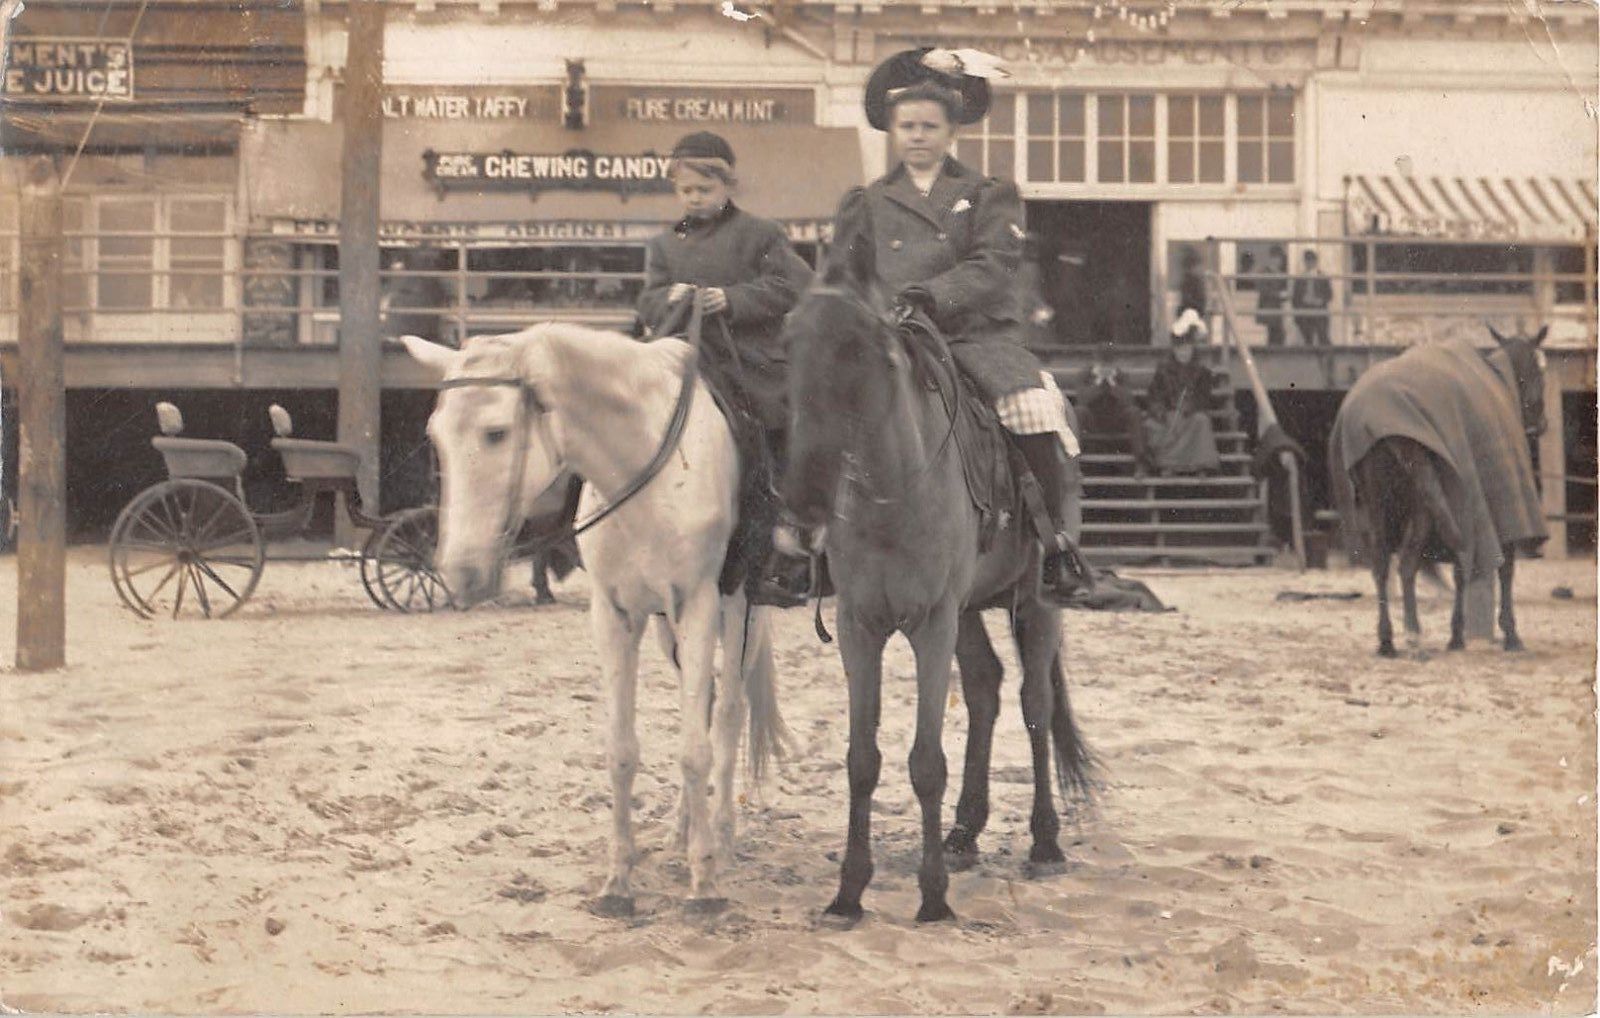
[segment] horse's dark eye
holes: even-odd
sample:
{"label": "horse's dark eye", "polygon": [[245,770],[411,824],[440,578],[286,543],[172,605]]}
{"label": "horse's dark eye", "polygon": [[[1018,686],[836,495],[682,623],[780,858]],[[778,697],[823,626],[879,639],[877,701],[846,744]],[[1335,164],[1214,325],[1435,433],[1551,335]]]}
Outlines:
{"label": "horse's dark eye", "polygon": [[484,436],[485,444],[492,447],[500,444],[507,438],[509,433],[507,429],[501,428],[495,428],[485,431]]}

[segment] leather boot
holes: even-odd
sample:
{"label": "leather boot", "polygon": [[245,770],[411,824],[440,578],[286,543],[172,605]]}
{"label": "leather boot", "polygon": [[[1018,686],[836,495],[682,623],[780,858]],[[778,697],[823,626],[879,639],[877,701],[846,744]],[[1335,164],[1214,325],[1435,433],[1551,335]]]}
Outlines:
{"label": "leather boot", "polygon": [[1059,606],[1070,604],[1076,591],[1094,588],[1093,571],[1077,545],[1066,533],[1062,517],[1065,502],[1066,472],[1061,459],[1060,442],[1055,434],[1014,435],[1017,445],[1040,484],[1054,534],[1040,535],[1044,548],[1041,576],[1041,593],[1046,601]]}

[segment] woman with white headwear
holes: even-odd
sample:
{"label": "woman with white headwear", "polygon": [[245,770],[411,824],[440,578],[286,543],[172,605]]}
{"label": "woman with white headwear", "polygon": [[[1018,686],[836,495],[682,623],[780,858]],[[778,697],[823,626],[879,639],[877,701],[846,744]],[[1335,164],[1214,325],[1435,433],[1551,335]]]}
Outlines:
{"label": "woman with white headwear", "polygon": [[1145,399],[1149,416],[1146,422],[1147,446],[1158,470],[1162,475],[1207,474],[1220,470],[1221,462],[1210,418],[1210,409],[1214,378],[1210,369],[1196,359],[1198,346],[1206,339],[1206,328],[1198,313],[1190,307],[1172,325],[1172,345],[1165,359],[1158,365]]}

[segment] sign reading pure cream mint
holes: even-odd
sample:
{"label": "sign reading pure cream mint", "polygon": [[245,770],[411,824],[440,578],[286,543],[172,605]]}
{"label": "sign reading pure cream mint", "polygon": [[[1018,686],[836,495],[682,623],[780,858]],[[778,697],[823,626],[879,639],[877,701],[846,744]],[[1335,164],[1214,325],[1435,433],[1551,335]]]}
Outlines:
{"label": "sign reading pure cream mint", "polygon": [[438,152],[430,150],[424,153],[424,176],[442,190],[500,191],[601,190],[622,193],[670,192],[673,188],[668,176],[670,158],[650,152],[639,154],[606,154],[574,149],[563,153],[473,152]]}
{"label": "sign reading pure cream mint", "polygon": [[597,122],[620,121],[624,122],[687,125],[746,124],[753,125],[810,124],[814,122],[814,93],[806,88],[747,88],[595,85],[591,93],[591,107]]}
{"label": "sign reading pure cream mint", "polygon": [[4,78],[4,95],[7,100],[59,101],[64,100],[128,100],[134,97],[133,64],[132,50],[128,42],[81,38],[35,36],[11,39],[8,44]]}

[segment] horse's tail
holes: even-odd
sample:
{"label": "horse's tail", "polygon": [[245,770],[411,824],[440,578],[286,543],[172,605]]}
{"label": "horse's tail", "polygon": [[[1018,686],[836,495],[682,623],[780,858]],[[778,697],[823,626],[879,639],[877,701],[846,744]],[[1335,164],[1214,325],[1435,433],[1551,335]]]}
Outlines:
{"label": "horse's tail", "polygon": [[1058,781],[1063,795],[1070,803],[1075,801],[1086,806],[1093,803],[1097,789],[1100,766],[1097,759],[1088,746],[1076,724],[1071,707],[1059,650],[1051,664],[1050,678],[1054,691],[1051,724],[1052,739],[1056,756]]}
{"label": "horse's tail", "polygon": [[[747,605],[742,612],[731,612],[726,624],[741,627],[738,639],[725,641],[725,654],[735,646],[742,650],[741,670],[748,707],[748,765],[751,782],[758,788],[772,762],[787,757],[793,739],[779,711],[771,630],[772,609]],[[725,667],[732,667],[732,662],[725,662]]]}

